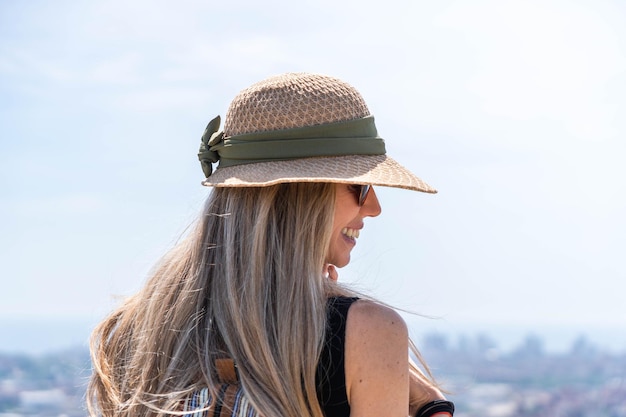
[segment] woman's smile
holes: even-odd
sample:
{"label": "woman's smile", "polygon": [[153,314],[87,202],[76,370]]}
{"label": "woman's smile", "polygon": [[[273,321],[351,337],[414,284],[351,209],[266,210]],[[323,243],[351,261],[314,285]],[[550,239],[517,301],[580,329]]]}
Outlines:
{"label": "woman's smile", "polygon": [[358,201],[360,186],[356,186],[347,184],[338,184],[337,186],[334,217],[331,240],[327,256],[327,263],[340,267],[346,266],[350,260],[350,253],[360,235],[363,225],[363,219],[366,217],[374,217],[380,214],[381,211],[380,204],[372,187],[364,201],[362,206],[359,206]]}

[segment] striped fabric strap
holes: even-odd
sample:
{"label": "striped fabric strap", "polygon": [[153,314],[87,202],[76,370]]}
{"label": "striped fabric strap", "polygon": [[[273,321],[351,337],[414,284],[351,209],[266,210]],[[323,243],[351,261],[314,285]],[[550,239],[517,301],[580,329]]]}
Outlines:
{"label": "striped fabric strap", "polygon": [[209,392],[208,387],[196,392],[192,396],[185,401],[183,412],[185,417],[257,417],[258,414],[249,401],[240,385],[232,384],[223,384],[220,388],[217,401],[213,401],[213,397]]}

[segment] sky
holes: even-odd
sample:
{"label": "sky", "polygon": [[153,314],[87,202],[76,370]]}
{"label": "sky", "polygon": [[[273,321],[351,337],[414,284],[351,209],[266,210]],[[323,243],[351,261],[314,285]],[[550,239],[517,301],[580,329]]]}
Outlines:
{"label": "sky", "polygon": [[497,331],[512,328],[610,332],[612,341],[626,349],[626,184],[626,6],[617,0],[350,1],[236,1],[226,2],[145,0],[96,2],[0,1],[0,204],[0,320],[79,319],[95,324],[122,299],[140,288],[152,266],[194,220],[209,190],[199,185],[203,177],[196,155],[203,129],[216,114],[224,115],[230,101],[240,90],[261,79],[284,72],[305,71],[337,76],[356,87],[366,100],[390,155],[440,191],[434,195],[377,187],[383,215],[367,220],[349,266],[340,271],[340,279],[397,307],[436,318],[407,316],[413,328],[441,330],[475,328]]}

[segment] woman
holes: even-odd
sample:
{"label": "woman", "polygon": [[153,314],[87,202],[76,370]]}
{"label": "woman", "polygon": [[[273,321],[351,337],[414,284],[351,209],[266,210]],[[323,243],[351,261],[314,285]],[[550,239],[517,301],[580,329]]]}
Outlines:
{"label": "woman", "polygon": [[199,157],[206,178],[203,184],[214,188],[194,229],[161,260],[144,288],[121,306],[93,332],[92,351],[94,370],[88,395],[91,414],[109,416],[202,415],[325,416],[364,416],[451,415],[453,410],[434,383],[409,362],[409,340],[406,325],[396,312],[374,301],[361,298],[337,283],[337,268],[347,265],[365,218],[378,216],[382,210],[372,185],[397,187],[432,193],[436,191],[386,155],[384,143],[360,94],[351,86],[333,77],[301,73],[272,77],[243,90],[230,104],[223,132],[219,131],[219,116],[210,122],[202,138]]}

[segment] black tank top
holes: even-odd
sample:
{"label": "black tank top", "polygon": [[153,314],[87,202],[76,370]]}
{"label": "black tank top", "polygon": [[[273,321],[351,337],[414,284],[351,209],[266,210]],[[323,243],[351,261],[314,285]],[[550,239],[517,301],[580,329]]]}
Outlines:
{"label": "black tank top", "polygon": [[328,300],[327,310],[328,318],[324,347],[316,373],[316,380],[318,399],[325,417],[350,417],[350,408],[347,398],[345,382],[345,365],[344,361],[345,351],[345,339],[346,321],[349,308],[358,298],[334,297]]}

